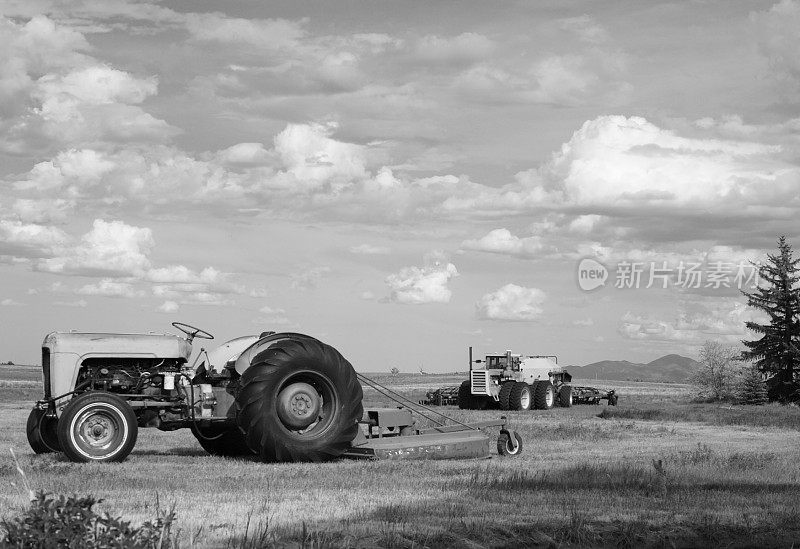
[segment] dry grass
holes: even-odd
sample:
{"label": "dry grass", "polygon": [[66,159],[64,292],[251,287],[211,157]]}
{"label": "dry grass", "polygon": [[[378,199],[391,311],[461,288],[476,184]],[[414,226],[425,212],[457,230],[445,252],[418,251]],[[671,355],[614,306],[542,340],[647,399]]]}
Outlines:
{"label": "dry grass", "polygon": [[[506,413],[526,444],[523,456],[482,461],[411,462],[343,462],[323,464],[265,464],[207,456],[187,431],[168,433],[143,428],[136,449],[123,464],[71,464],[58,455],[35,456],[28,448],[23,427],[31,402],[4,396],[0,412],[0,514],[17,513],[28,501],[13,485],[18,475],[6,449],[13,445],[34,489],[58,493],[92,494],[105,500],[100,508],[135,521],[151,518],[158,494],[162,505],[176,504],[178,540],[185,547],[259,547],[267,545],[383,547],[654,546],[787,546],[800,541],[800,468],[797,461],[797,432],[781,423],[767,429],[746,424],[706,424],[693,415],[678,420],[681,408],[694,409],[684,388],[666,387],[669,396],[646,396],[662,384],[642,384],[635,393],[625,384],[618,409],[607,420],[597,417],[604,406],[580,406],[546,412]],[[624,416],[654,407],[651,399],[663,397],[674,415],[646,420]],[[418,399],[431,384],[430,377],[400,378],[396,386],[413,386],[408,395]],[[497,418],[499,411],[471,412],[445,408],[459,420]],[[744,413],[782,416],[787,411],[776,406]],[[664,476],[654,470],[652,459],[662,460]],[[0,387],[0,396],[12,389]]]}

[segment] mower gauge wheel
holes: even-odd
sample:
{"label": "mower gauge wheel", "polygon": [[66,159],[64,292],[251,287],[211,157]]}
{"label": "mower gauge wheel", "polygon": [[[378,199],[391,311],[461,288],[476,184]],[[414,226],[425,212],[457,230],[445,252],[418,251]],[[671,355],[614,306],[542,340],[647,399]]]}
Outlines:
{"label": "mower gauge wheel", "polygon": [[171,325],[179,330],[188,336],[189,340],[191,340],[195,338],[213,340],[215,336],[203,330],[187,324],[179,322],[172,322]]}
{"label": "mower gauge wheel", "polygon": [[514,456],[519,455],[522,451],[523,446],[522,439],[516,431],[509,431],[503,430],[498,438],[497,444],[498,454],[504,456]]}

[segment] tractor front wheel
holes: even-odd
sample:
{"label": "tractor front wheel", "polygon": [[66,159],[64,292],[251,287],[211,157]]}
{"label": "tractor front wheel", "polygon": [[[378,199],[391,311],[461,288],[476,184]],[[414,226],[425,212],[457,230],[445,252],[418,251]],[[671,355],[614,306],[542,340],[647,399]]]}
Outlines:
{"label": "tractor front wheel", "polygon": [[67,406],[58,422],[57,432],[61,448],[67,457],[73,462],[102,462],[123,461],[129,454],[135,445],[138,433],[137,419],[130,405],[119,396],[110,393],[91,391],[74,398]]}
{"label": "tractor front wheel", "polygon": [[572,387],[568,385],[562,385],[558,392],[558,399],[560,407],[571,407],[573,403]]}
{"label": "tractor front wheel", "polygon": [[536,381],[534,387],[534,408],[541,410],[548,410],[553,407],[555,399],[554,385],[549,380],[547,381]]}
{"label": "tractor front wheel", "polygon": [[274,341],[255,354],[249,367],[244,371],[236,397],[237,421],[249,447],[266,462],[318,462],[334,459],[347,450],[358,431],[358,422],[363,416],[362,389],[352,365],[334,348],[313,338],[296,334],[275,334]]}
{"label": "tractor front wheel", "polygon": [[27,439],[30,445],[36,454],[40,454],[54,452],[60,452],[61,448],[58,439],[57,428],[58,418],[54,415],[48,415],[46,410],[42,410],[35,408],[30,411],[26,426]]}
{"label": "tractor front wheel", "polygon": [[470,380],[466,380],[462,382],[459,388],[458,395],[458,405],[459,409],[474,409],[474,400],[471,393],[471,384]]}

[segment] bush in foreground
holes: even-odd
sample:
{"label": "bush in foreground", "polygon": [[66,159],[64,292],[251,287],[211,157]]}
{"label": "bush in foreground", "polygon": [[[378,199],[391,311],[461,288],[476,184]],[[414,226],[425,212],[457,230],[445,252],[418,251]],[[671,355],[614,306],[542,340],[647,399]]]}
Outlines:
{"label": "bush in foreground", "polygon": [[0,540],[0,547],[51,549],[67,547],[73,549],[111,547],[123,549],[166,549],[171,547],[170,529],[175,518],[174,509],[167,513],[158,511],[155,522],[148,521],[138,527],[132,527],[128,521],[95,512],[93,506],[102,501],[90,496],[53,496],[40,492],[22,516],[3,520],[1,524],[6,533]]}

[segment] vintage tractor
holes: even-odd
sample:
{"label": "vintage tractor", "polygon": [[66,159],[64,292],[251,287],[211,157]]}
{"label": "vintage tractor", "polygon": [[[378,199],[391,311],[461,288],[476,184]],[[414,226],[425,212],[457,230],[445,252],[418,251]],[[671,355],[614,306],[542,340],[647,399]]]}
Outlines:
{"label": "vintage tractor", "polygon": [[498,447],[503,454],[515,455],[522,446],[518,434],[505,430],[505,419],[470,425],[444,425],[418,429],[409,410],[402,408],[363,411],[361,377],[335,348],[304,334],[267,332],[257,335],[235,338],[207,352],[202,348],[190,364],[195,339],[214,339],[210,333],[181,322],[171,324],[184,335],[53,332],[46,336],[42,348],[44,399],[36,403],[27,420],[27,438],[35,453],[62,452],[72,461],[87,462],[124,461],[135,445],[139,427],[153,427],[166,431],[188,427],[203,448],[211,454],[227,456],[254,456],[269,462],[326,461],[340,456],[403,459],[410,458],[488,457],[489,437],[480,429],[501,426]]}
{"label": "vintage tractor", "polygon": [[507,351],[503,354],[494,354],[486,355],[484,360],[473,360],[471,346],[469,350],[470,378],[464,381],[459,388],[458,403],[460,409],[484,409],[495,404],[503,410],[549,409],[556,405],[567,407],[572,405],[571,375],[562,367],[557,365],[557,357],[550,355],[538,355],[524,356]]}

